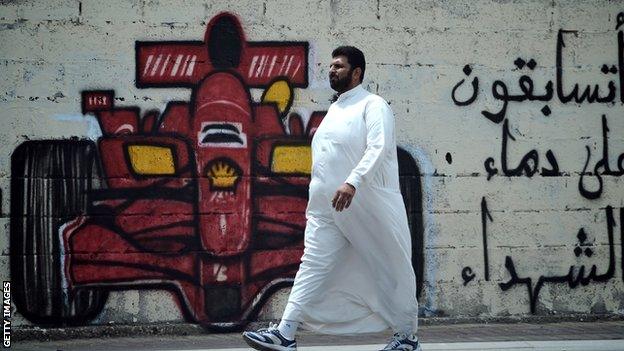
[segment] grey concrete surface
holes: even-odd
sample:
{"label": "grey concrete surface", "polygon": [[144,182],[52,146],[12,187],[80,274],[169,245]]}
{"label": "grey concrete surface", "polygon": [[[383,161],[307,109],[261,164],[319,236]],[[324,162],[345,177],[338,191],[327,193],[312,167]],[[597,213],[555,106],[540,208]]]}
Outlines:
{"label": "grey concrete surface", "polygon": [[[624,321],[605,321],[601,322],[571,322],[536,324],[521,323],[509,324],[474,324],[426,325],[421,327],[419,336],[426,350],[624,350]],[[214,334],[169,336],[158,335],[137,337],[94,338],[54,341],[22,341],[14,343],[11,349],[29,351],[77,351],[81,350],[94,351],[135,350],[139,351],[152,350],[227,350],[232,351],[249,349],[241,338],[239,333]],[[308,351],[321,350],[373,350],[384,343],[390,335],[386,333],[367,334],[356,336],[330,336],[301,332],[297,338],[300,350]]]}

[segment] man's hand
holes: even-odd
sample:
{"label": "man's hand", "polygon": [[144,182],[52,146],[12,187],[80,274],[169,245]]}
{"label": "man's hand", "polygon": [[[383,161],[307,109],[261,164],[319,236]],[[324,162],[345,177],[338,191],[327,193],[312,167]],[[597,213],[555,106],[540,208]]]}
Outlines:
{"label": "man's hand", "polygon": [[349,207],[356,190],[351,184],[345,183],[338,188],[334,197],[332,201],[332,207],[336,209],[336,211],[341,211]]}

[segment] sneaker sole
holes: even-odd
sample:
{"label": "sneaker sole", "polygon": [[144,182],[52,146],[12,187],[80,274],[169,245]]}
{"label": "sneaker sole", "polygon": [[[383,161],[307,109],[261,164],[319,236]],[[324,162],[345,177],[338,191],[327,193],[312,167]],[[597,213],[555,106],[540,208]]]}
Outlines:
{"label": "sneaker sole", "polygon": [[286,347],[279,345],[270,344],[264,343],[249,337],[245,334],[242,334],[243,338],[248,345],[253,348],[257,350],[264,351],[296,351],[296,348]]}
{"label": "sneaker sole", "polygon": [[[382,350],[378,350],[381,351],[400,351],[403,349],[380,349]],[[422,351],[420,344],[420,342],[418,346],[415,350],[414,348],[413,351]]]}

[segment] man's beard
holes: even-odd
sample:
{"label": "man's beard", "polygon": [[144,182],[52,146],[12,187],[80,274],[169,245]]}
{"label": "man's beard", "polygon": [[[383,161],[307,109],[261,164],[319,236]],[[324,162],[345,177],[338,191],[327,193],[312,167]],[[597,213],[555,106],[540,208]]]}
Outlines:
{"label": "man's beard", "polygon": [[352,68],[345,77],[336,79],[337,80],[332,80],[330,76],[330,84],[331,88],[339,93],[346,91],[352,79],[353,72]]}

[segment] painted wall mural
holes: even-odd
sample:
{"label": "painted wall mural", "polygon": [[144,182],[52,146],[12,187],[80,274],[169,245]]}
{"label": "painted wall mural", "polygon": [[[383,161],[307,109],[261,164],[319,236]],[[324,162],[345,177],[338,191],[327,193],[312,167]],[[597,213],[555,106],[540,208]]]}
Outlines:
{"label": "painted wall mural", "polygon": [[[33,323],[44,325],[72,325],[88,323],[101,312],[110,290],[143,289],[171,290],[187,320],[215,328],[236,328],[251,320],[274,291],[292,284],[303,250],[303,236],[311,160],[310,141],[325,112],[319,110],[304,118],[292,110],[296,88],[308,87],[308,42],[247,41],[238,17],[226,12],[211,18],[203,41],[135,41],[136,86],[140,88],[191,88],[191,101],[169,101],[164,111],[142,111],[136,106],[115,106],[115,90],[88,90],[82,92],[82,112],[96,117],[103,135],[95,142],[79,139],[26,141],[13,152],[11,168],[11,273],[15,303],[20,313]],[[418,166],[409,153],[399,148],[401,184],[412,230],[414,266],[419,277],[423,271],[422,199]],[[252,100],[251,88],[263,89],[260,101]]]}
{"label": "painted wall mural", "polygon": [[[521,74],[517,82],[511,85],[498,78],[491,84],[491,95],[499,107],[496,111],[482,110],[481,114],[488,122],[500,125],[501,155],[486,158],[483,164],[488,183],[494,177],[566,177],[578,175],[578,193],[586,200],[598,200],[607,190],[603,181],[604,177],[618,178],[624,176],[624,153],[612,157],[609,152],[610,130],[608,123],[610,119],[621,118],[619,114],[595,116],[601,120],[601,140],[584,140],[586,153],[583,163],[576,169],[561,169],[556,152],[551,149],[545,151],[533,149],[528,152],[518,161],[512,161],[509,155],[516,139],[510,128],[510,118],[507,113],[514,105],[534,103],[544,118],[554,118],[556,112],[549,106],[553,104],[575,104],[579,107],[586,104],[603,104],[608,107],[624,103],[624,11],[616,15],[616,35],[612,42],[617,56],[613,62],[600,62],[597,66],[601,74],[609,78],[606,87],[596,83],[589,83],[583,86],[579,83],[566,84],[569,80],[565,75],[566,41],[569,37],[578,35],[577,31],[560,29],[557,33],[554,59],[555,75],[554,80],[548,80],[543,87],[537,87],[531,75],[538,65],[535,59],[517,58],[513,61],[514,69]],[[553,275],[537,272],[522,272],[523,267],[510,255],[505,256],[503,265],[509,277],[506,281],[497,284],[504,293],[516,287],[527,289],[530,313],[538,313],[539,295],[545,284],[566,284],[571,289],[596,283],[605,283],[616,277],[616,236],[619,232],[621,267],[624,273],[624,208],[615,209],[616,203],[604,206],[604,214],[598,214],[605,224],[604,232],[589,234],[584,227],[578,228],[574,245],[569,254],[576,257],[578,264],[563,268],[562,273]],[[488,225],[497,220],[489,208],[497,199],[481,198],[481,219],[483,258],[483,272],[479,273],[469,266],[464,267],[460,273],[465,287],[481,274],[485,282],[490,282],[490,267],[494,264],[490,261],[488,245],[489,233]],[[451,95],[454,104],[461,107],[468,106],[478,101],[480,80],[474,73],[470,64],[463,67],[464,77],[452,88]],[[589,267],[581,263],[582,259],[591,258],[597,250],[595,238],[606,238],[597,240],[608,244],[607,262],[596,262]],[[602,150],[599,156],[592,155],[592,143]]]}

